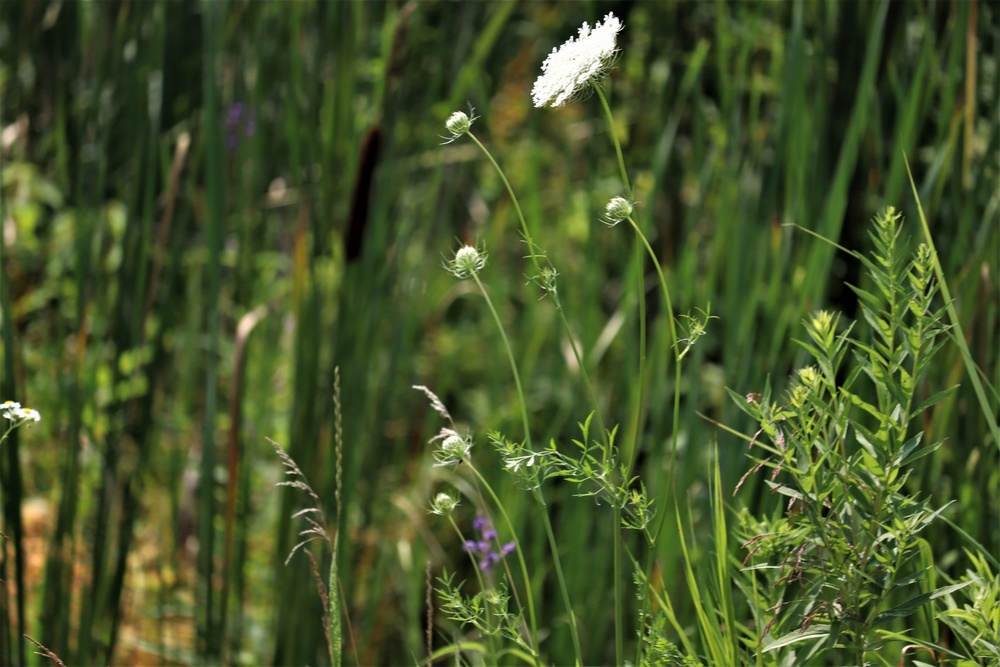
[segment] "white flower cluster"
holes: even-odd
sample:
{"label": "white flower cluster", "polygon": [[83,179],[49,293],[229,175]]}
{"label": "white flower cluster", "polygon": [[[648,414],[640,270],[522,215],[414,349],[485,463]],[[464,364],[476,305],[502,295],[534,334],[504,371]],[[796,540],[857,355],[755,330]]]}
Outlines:
{"label": "white flower cluster", "polygon": [[618,18],[609,12],[602,22],[598,22],[593,29],[585,22],[578,32],[577,38],[572,38],[557,49],[553,49],[542,65],[542,73],[535,82],[532,92],[533,103],[537,107],[551,106],[558,107],[569,101],[591,80],[602,76],[617,54],[616,38],[623,26]]}
{"label": "white flower cluster", "polygon": [[39,422],[41,418],[39,411],[29,408],[23,408],[19,403],[11,401],[6,401],[0,405],[0,414],[6,419],[19,423],[31,421],[32,422]]}

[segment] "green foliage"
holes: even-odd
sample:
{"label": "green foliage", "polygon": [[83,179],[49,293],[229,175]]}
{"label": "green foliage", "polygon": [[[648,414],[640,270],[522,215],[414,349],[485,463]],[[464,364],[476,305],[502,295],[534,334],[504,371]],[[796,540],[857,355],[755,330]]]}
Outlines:
{"label": "green foliage", "polygon": [[454,574],[445,573],[438,581],[439,586],[436,590],[441,599],[441,607],[447,618],[457,622],[464,626],[471,626],[487,637],[496,637],[508,640],[530,653],[531,648],[523,633],[526,626],[522,614],[512,614],[509,610],[510,597],[503,582],[498,582],[496,587],[483,590],[472,596],[464,596],[461,592],[462,584],[453,585]]}
{"label": "green foliage", "polygon": [[[750,602],[774,614],[759,635],[764,652],[798,650],[798,643],[809,642],[799,659],[812,660],[823,650],[845,649],[860,664],[869,662],[883,647],[889,630],[933,600],[953,592],[968,583],[935,588],[936,573],[921,557],[930,547],[921,534],[945,508],[932,509],[930,498],[907,486],[913,462],[933,453],[942,444],[925,441],[923,431],[911,432],[915,417],[946,399],[953,390],[927,393],[925,380],[930,363],[944,342],[943,310],[935,307],[930,252],[923,244],[910,258],[901,239],[900,215],[891,207],[874,218],[872,257],[862,259],[876,289],[868,291],[855,287],[869,332],[856,332],[853,323],[838,329],[838,317],[821,310],[804,323],[809,339],[800,343],[817,364],[800,369],[784,400],[774,400],[769,386],[762,395],[732,396],[761,426],[752,443],[769,454],[750,471],[770,470],[767,486],[786,500],[785,516],[747,530],[752,524],[743,520],[749,577],[761,577]],[[926,643],[928,638],[912,638],[913,643]]]}
{"label": "green foliage", "polygon": [[995,560],[992,567],[985,554],[967,551],[966,556],[974,568],[966,571],[957,585],[956,594],[946,596],[945,601],[947,608],[939,614],[939,618],[950,627],[963,646],[966,654],[985,664],[993,664],[1000,660],[1000,574],[993,573],[996,567]]}
{"label": "green foliage", "polygon": [[[690,655],[686,655],[667,639],[667,621],[664,612],[658,612],[648,624],[641,639],[642,646],[638,667],[700,667],[703,665]],[[633,663],[625,663],[629,666]]]}
{"label": "green foliage", "polygon": [[[428,578],[447,567],[471,582],[458,538],[424,508],[440,485],[453,483],[464,501],[488,493],[463,471],[433,466],[426,440],[438,428],[412,384],[432,385],[453,409],[457,431],[484,425],[539,453],[552,441],[577,466],[580,439],[602,465],[602,438],[619,422],[614,441],[630,471],[592,499],[571,496],[600,486],[543,481],[545,496],[520,492],[488,446],[476,451],[477,465],[504,503],[532,570],[507,582],[511,596],[534,593],[541,652],[554,663],[612,663],[639,659],[643,620],[666,614],[666,640],[708,665],[736,650],[747,662],[772,615],[742,602],[734,584],[766,597],[771,591],[731,575],[742,555],[724,529],[754,510],[749,535],[769,531],[767,475],[750,475],[740,491],[734,520],[715,496],[738,482],[752,419],[726,398],[725,386],[744,394],[811,362],[790,340],[805,312],[838,308],[873,352],[850,345],[840,368],[856,367],[858,353],[883,375],[895,364],[842,283],[879,295],[852,255],[812,242],[795,224],[865,257],[874,242],[859,223],[888,201],[917,219],[906,178],[908,158],[941,293],[949,328],[918,385],[911,416],[939,391],[960,386],[910,424],[895,481],[931,508],[953,503],[917,534],[935,551],[916,550],[936,581],[897,588],[888,607],[966,579],[964,548],[987,555],[1000,549],[996,378],[1000,337],[997,274],[998,8],[990,2],[743,3],[647,2],[623,4],[621,53],[605,89],[621,156],[600,117],[601,99],[541,112],[531,108],[531,86],[547,53],[583,22],[600,20],[592,3],[293,2],[154,0],[147,2],[0,2],[0,396],[38,408],[44,421],[9,434],[0,456],[0,664],[31,664],[30,634],[70,664],[135,663],[326,664],[323,613],[307,558],[283,562],[298,539],[301,492],[274,488],[282,472],[265,435],[285,444],[330,513],[337,580],[330,604],[343,610],[342,664],[390,664],[454,658],[453,623],[426,601]],[[484,277],[522,372],[531,433],[520,433],[521,416],[502,342],[477,300],[439,268],[441,252],[458,241],[491,249]],[[975,651],[931,616],[946,605],[972,605],[970,584],[878,629],[907,628],[969,656]],[[616,520],[606,498],[634,476],[663,530],[656,547]],[[469,100],[481,116],[471,128],[505,163],[507,183],[466,139],[441,147],[442,123]],[[650,243],[638,252],[625,225],[610,231],[599,223],[610,198],[622,195],[621,160],[627,161],[633,219]],[[877,410],[911,382],[899,371],[880,397],[863,373],[848,390]],[[839,394],[840,406],[859,416],[877,455],[880,420]],[[343,386],[342,460],[331,401],[338,364]],[[620,596],[628,565],[642,577],[642,597]],[[676,309],[695,321],[666,317],[655,258]],[[713,319],[696,346],[683,352],[709,302]],[[461,645],[470,663],[498,654],[474,640]],[[678,352],[685,357],[682,383],[669,371]],[[577,424],[593,411],[594,429],[582,440]],[[780,528],[797,531],[809,520],[804,514]],[[533,660],[520,648],[503,662]]]}

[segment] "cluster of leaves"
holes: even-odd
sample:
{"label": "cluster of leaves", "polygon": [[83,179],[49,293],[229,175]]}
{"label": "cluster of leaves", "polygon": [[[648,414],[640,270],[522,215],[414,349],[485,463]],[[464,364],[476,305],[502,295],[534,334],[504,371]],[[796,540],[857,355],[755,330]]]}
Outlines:
{"label": "cluster of leaves", "polygon": [[[693,657],[685,654],[673,643],[667,639],[667,616],[662,612],[658,612],[645,627],[645,631],[641,637],[642,647],[638,667],[702,667],[702,663]],[[626,664],[631,666],[631,662]]]}
{"label": "cluster of leaves", "polygon": [[547,448],[540,451],[531,450],[525,443],[511,441],[498,432],[489,433],[489,440],[500,456],[505,470],[514,475],[520,485],[530,489],[537,488],[543,479],[562,478],[577,485],[580,489],[575,495],[579,497],[592,497],[622,511],[622,527],[647,532],[655,515],[654,501],[648,497],[645,486],[637,476],[629,474],[628,465],[620,459],[620,450],[615,444],[617,427],[605,433],[603,441],[590,438],[591,423],[595,413],[591,413],[583,423],[578,424],[582,437],[570,440],[577,455],[571,456],[560,450],[555,440],[551,440]]}
{"label": "cluster of leaves", "polygon": [[948,608],[938,616],[952,630],[971,656],[978,660],[989,661],[989,664],[1000,664],[1000,575],[994,572],[986,555],[972,552],[967,550],[966,554],[973,566],[961,580],[970,585],[960,592],[968,601],[960,607],[949,595],[945,598]]}
{"label": "cluster of leaves", "polygon": [[439,586],[436,590],[441,601],[441,608],[449,619],[458,622],[463,626],[472,626],[486,637],[497,637],[511,641],[529,653],[533,652],[522,631],[525,626],[522,612],[515,614],[509,611],[510,596],[503,581],[498,582],[496,586],[485,588],[475,595],[466,596],[462,594],[464,582],[457,585],[453,584],[454,573],[445,573],[438,580]]}
{"label": "cluster of leaves", "polygon": [[795,383],[784,398],[776,401],[768,385],[763,393],[734,398],[761,426],[751,443],[767,453],[746,475],[767,467],[771,472],[765,484],[787,499],[784,515],[758,522],[742,517],[748,579],[741,584],[756,608],[773,614],[760,630],[765,652],[811,641],[801,659],[813,659],[822,649],[846,649],[865,664],[886,640],[904,640],[924,646],[928,644],[894,631],[897,619],[911,616],[926,603],[971,583],[967,582],[934,589],[935,569],[930,546],[919,534],[942,512],[904,490],[912,463],[943,444],[923,442],[923,432],[910,433],[911,420],[949,395],[950,389],[918,401],[920,382],[931,359],[944,341],[943,310],[935,310],[932,303],[938,288],[932,278],[932,252],[923,244],[911,257],[900,239],[900,216],[891,207],[874,218],[872,258],[860,257],[875,287],[870,291],[853,286],[870,329],[866,336],[854,335],[854,323],[838,331],[838,317],[822,310],[805,323],[809,340],[800,342],[816,363],[799,371]]}

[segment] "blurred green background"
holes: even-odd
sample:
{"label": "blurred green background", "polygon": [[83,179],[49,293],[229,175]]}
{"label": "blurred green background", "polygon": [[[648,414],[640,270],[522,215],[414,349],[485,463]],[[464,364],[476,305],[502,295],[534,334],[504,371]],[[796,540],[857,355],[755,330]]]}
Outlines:
{"label": "blurred green background", "polygon": [[[613,148],[594,99],[555,109],[532,109],[529,91],[547,52],[611,10],[624,21],[620,59],[607,85],[644,226],[667,272],[677,312],[708,307],[719,317],[685,363],[684,384],[674,388],[663,347],[653,345],[639,470],[654,496],[663,489],[667,443],[676,428],[681,445],[677,480],[702,548],[708,548],[707,469],[716,442],[727,489],[747,470],[745,442],[712,424],[754,432],[723,391],[760,392],[768,378],[778,389],[807,356],[794,342],[809,311],[826,307],[859,317],[848,283],[865,284],[850,257],[787,224],[792,222],[863,253],[870,217],[886,204],[905,211],[913,239],[920,234],[903,158],[907,155],[973,355],[987,380],[997,385],[1000,134],[996,5],[989,2],[326,2],[10,0],[0,3],[0,342],[0,400],[17,400],[42,412],[42,424],[16,432],[1,450],[0,663],[39,663],[25,632],[73,664],[326,663],[319,598],[305,557],[283,563],[302,526],[288,517],[303,505],[302,493],[273,486],[284,478],[267,436],[281,443],[306,473],[333,522],[335,469],[334,368],[340,368],[344,477],[339,535],[348,664],[411,664],[426,657],[425,573],[467,568],[459,541],[426,507],[451,474],[434,467],[426,441],[442,424],[413,384],[429,385],[476,438],[480,468],[496,471],[484,432],[519,429],[516,396],[498,337],[480,299],[439,267],[460,242],[484,243],[491,257],[483,277],[500,307],[526,381],[536,442],[574,437],[589,403],[552,308],[530,284],[510,199],[490,166],[468,140],[441,146],[445,118],[472,103],[481,118],[473,128],[507,170],[540,244],[560,272],[561,295],[607,420],[628,429],[636,396],[638,271],[646,275],[650,341],[662,340],[664,324],[652,265],[637,263],[630,234],[597,222],[609,197],[622,194]],[[998,454],[954,346],[948,345],[921,391],[925,396],[958,382],[962,389],[923,418],[927,438],[948,443],[918,465],[909,489],[940,504],[955,500],[948,517],[994,553],[1000,548]],[[610,662],[614,657],[610,573],[610,520],[594,520],[603,509],[559,486],[550,491],[553,517],[590,662]],[[573,654],[529,497],[498,473],[494,480],[537,570],[547,654],[557,664]],[[657,576],[688,613],[675,540],[664,540]],[[962,541],[943,523],[928,536],[944,571],[962,571]],[[775,500],[752,479],[732,502],[767,513]],[[457,629],[438,614],[434,645],[455,640]],[[674,390],[682,392],[680,424],[670,418]],[[476,510],[465,501],[457,517],[467,528]],[[316,548],[322,572],[330,552]]]}

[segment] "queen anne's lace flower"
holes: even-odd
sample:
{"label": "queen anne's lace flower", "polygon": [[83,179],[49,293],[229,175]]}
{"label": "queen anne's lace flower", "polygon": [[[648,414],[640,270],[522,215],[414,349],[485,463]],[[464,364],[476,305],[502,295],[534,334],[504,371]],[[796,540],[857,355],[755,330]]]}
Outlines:
{"label": "queen anne's lace flower", "polygon": [[449,137],[442,137],[445,139],[444,143],[448,144],[469,133],[472,125],[478,118],[474,113],[474,108],[470,106],[470,114],[460,111],[453,112],[446,121],[445,126],[449,134]]}
{"label": "queen anne's lace flower", "polygon": [[603,222],[609,226],[614,226],[631,215],[633,210],[633,204],[623,197],[613,197],[607,204],[605,208],[605,213],[603,217]]}
{"label": "queen anne's lace flower", "polygon": [[478,249],[473,246],[465,245],[457,251],[454,259],[445,262],[445,268],[459,279],[465,279],[482,270],[485,266],[487,258],[486,252]]}
{"label": "queen anne's lace flower", "polygon": [[431,504],[430,512],[434,514],[443,515],[447,515],[451,513],[460,502],[448,493],[442,492],[437,494]]}
{"label": "queen anne's lace flower", "polygon": [[438,448],[434,453],[435,463],[435,467],[456,465],[468,457],[473,444],[471,438],[465,438],[453,433],[444,439]]}
{"label": "queen anne's lace flower", "polygon": [[602,22],[597,23],[593,29],[585,22],[578,32],[578,38],[572,38],[557,49],[553,49],[542,65],[542,73],[535,82],[532,93],[533,101],[536,107],[550,106],[559,107],[572,99],[588,81],[602,76],[617,54],[616,37],[623,27],[619,19],[609,12]]}

